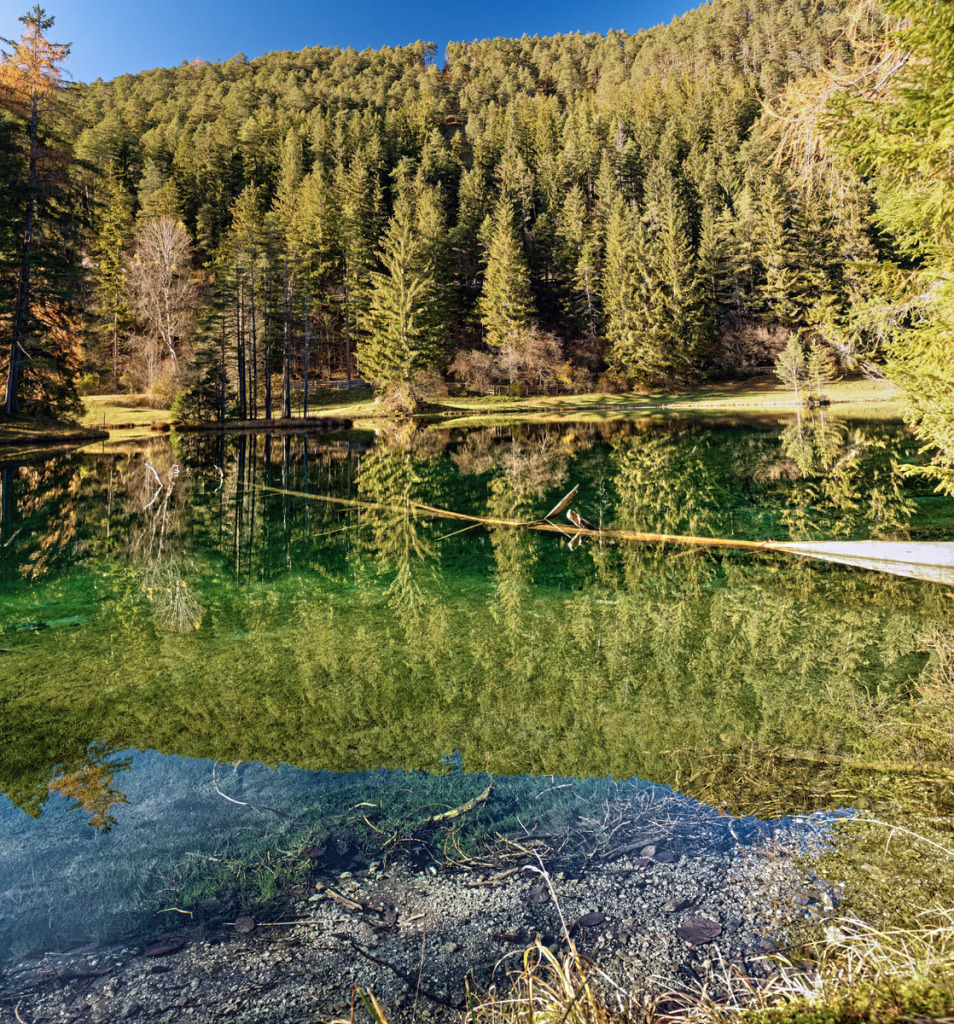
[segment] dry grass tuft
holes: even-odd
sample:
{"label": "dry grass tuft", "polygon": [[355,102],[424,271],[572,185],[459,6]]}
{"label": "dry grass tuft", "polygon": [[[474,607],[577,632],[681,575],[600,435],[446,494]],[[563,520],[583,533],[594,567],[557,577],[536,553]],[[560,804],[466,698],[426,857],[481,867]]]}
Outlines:
{"label": "dry grass tuft", "polygon": [[824,925],[824,936],[813,947],[805,949],[806,959],[800,962],[776,956],[779,973],[758,988],[747,988],[748,1005],[729,1014],[708,1012],[696,1019],[701,1023],[746,1021],[770,1024],[801,1021],[807,1024],[908,1021],[915,1019],[940,1022],[954,1012],[954,917],[949,911],[937,911],[932,913],[933,922],[920,928],[881,930],[854,917],[828,918]]}
{"label": "dry grass tuft", "polygon": [[539,941],[523,953],[521,970],[507,973],[506,984],[493,987],[483,1002],[473,1002],[465,1018],[468,1024],[651,1024],[660,1020],[658,996],[647,993],[641,996],[623,989],[598,967],[579,953],[571,940],[568,953],[560,957]]}
{"label": "dry grass tuft", "polygon": [[[954,1012],[954,912],[934,912],[921,929],[879,930],[854,917],[828,918],[817,943],[799,948],[799,958],[777,954],[764,958],[771,969],[758,978],[722,962],[694,991],[666,992],[654,988],[650,978],[642,992],[626,991],[569,943],[569,951],[561,957],[538,941],[523,953],[519,969],[511,970],[479,1000],[471,994],[463,1024],[914,1024],[952,1024]],[[358,999],[374,1024],[389,1024],[387,1012],[371,993],[356,987],[350,1018],[331,1024],[354,1024]]]}

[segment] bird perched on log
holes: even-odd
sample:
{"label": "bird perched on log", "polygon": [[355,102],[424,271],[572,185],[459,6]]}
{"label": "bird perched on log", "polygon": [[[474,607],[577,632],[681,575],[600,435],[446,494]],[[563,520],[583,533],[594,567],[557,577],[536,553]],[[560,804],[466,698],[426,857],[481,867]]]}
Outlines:
{"label": "bird perched on log", "polygon": [[598,528],[580,515],[573,509],[567,510],[567,518],[573,525],[580,529],[596,531]]}

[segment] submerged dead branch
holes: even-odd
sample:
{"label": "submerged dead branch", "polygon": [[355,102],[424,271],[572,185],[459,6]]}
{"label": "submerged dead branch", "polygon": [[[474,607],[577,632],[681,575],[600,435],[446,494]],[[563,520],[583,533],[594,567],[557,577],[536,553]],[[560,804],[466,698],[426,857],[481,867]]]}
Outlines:
{"label": "submerged dead branch", "polygon": [[422,824],[434,824],[453,819],[461,816],[473,810],[480,805],[487,801],[493,788],[493,784],[491,784],[478,796],[451,810],[437,814],[426,819]]}

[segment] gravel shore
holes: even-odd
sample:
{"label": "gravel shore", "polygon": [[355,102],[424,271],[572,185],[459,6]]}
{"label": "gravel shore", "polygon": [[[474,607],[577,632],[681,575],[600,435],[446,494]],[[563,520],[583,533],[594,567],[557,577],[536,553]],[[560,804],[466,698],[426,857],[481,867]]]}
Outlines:
{"label": "gravel shore", "polygon": [[187,924],[140,943],[45,953],[0,965],[0,1019],[27,1023],[230,1021],[266,1024],[348,1018],[355,984],[373,991],[392,1021],[459,1021],[468,988],[480,996],[492,985],[505,989],[508,968],[518,968],[522,951],[538,940],[557,952],[566,948],[564,925],[580,949],[621,985],[633,989],[691,987],[714,966],[733,962],[758,971],[758,957],[774,947],[771,922],[782,903],[798,898],[799,876],[789,863],[789,853],[824,836],[823,816],[766,825],[715,814],[702,820],[669,807],[663,817],[644,816],[571,851],[515,838],[503,846],[496,861],[465,866],[401,860],[374,862],[356,858],[349,871],[316,870],[277,920],[257,921],[245,916],[208,930]]}

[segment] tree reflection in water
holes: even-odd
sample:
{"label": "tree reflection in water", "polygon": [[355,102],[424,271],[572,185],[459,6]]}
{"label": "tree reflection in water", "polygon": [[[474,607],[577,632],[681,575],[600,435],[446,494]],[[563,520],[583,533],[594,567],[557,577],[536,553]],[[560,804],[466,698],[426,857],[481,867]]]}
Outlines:
{"label": "tree reflection in water", "polygon": [[823,534],[832,537],[860,535],[877,539],[902,535],[914,508],[913,502],[904,492],[904,460],[890,455],[893,444],[882,432],[840,422],[823,408],[799,412],[796,419],[784,427],[781,436],[782,449],[798,470],[790,474],[792,484],[782,520],[794,540]]}
{"label": "tree reflection in water", "polygon": [[[674,785],[733,810],[778,813],[869,798],[879,764],[940,762],[877,725],[890,715],[905,722],[927,659],[923,633],[950,630],[954,608],[940,587],[773,555],[681,553],[662,545],[609,544],[589,537],[571,551],[566,538],[498,527],[459,528],[453,521],[412,514],[410,500],[490,517],[535,519],[579,482],[579,512],[606,527],[782,539],[790,516],[816,535],[828,528],[896,535],[921,529],[928,497],[897,473],[895,463],[913,458],[913,444],[884,424],[839,424],[803,421],[800,439],[788,430],[722,428],[687,420],[450,432],[409,426],[369,439],[184,439],[146,452],[164,484],[159,497],[143,456],[84,461],[71,507],[85,562],[60,576],[48,568],[38,592],[7,589],[2,661],[3,738],[0,783],[7,793],[45,792],[54,766],[78,758],[92,742],[201,757],[348,770],[383,766],[434,770],[443,755],[460,749],[467,770],[645,778]],[[19,491],[3,496],[12,565],[31,557],[36,542],[14,535],[29,511]],[[63,595],[62,615],[87,620],[81,628],[27,633],[14,628]],[[361,499],[358,508],[309,500],[308,494]],[[814,454],[797,465],[790,446],[809,443]],[[169,487],[172,463],[183,468]]]}
{"label": "tree reflection in water", "polygon": [[[156,486],[152,499],[143,507],[144,526],[130,550],[140,563],[142,591],[153,607],[157,626],[170,632],[183,633],[201,627],[203,607],[197,595],[198,589],[194,584],[194,563],[184,552],[181,521],[184,510],[172,499],[180,476],[178,463],[171,463],[163,477],[148,460],[142,468],[149,470]],[[193,578],[191,587],[189,578],[190,570]]]}
{"label": "tree reflection in water", "polygon": [[58,794],[71,802],[71,808],[80,808],[88,815],[88,824],[99,832],[107,833],[117,822],[112,810],[127,801],[125,794],[115,787],[115,778],[117,773],[128,769],[132,763],[131,757],[118,757],[115,752],[101,744],[91,744],[82,758],[58,767],[55,775],[47,784],[48,792]]}

